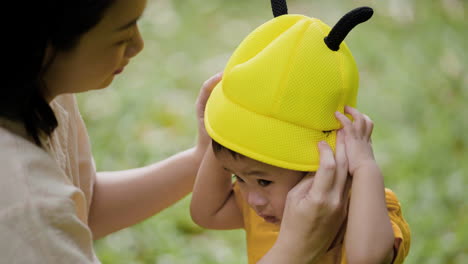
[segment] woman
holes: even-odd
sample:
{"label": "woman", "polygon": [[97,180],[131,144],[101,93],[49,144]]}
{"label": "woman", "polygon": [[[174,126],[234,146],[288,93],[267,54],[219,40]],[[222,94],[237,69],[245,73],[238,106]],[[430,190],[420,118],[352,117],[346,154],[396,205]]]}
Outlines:
{"label": "woman", "polygon": [[[160,162],[138,169],[108,173],[96,173],[91,154],[87,133],[73,94],[106,87],[143,48],[143,42],[136,23],[146,6],[147,0],[119,0],[45,0],[23,3],[8,1],[2,5],[4,9],[21,18],[21,23],[14,23],[4,16],[5,35],[9,39],[3,43],[6,71],[1,73],[3,81],[0,100],[0,238],[0,255],[4,263],[99,263],[93,250],[93,240],[134,224],[155,214],[174,203],[191,191],[195,175],[209,141],[202,121],[205,104],[211,90],[220,79],[220,75],[214,76],[203,85],[197,103],[199,134],[196,146]],[[326,251],[343,222],[346,204],[330,205],[345,192],[333,184],[333,177],[346,177],[346,158],[337,155],[337,162],[328,148],[322,155],[323,170],[318,172],[312,189],[310,179],[305,180],[289,193],[283,221],[288,228],[283,228],[277,242],[260,263],[310,263]],[[336,188],[334,195],[320,196],[322,188]]]}

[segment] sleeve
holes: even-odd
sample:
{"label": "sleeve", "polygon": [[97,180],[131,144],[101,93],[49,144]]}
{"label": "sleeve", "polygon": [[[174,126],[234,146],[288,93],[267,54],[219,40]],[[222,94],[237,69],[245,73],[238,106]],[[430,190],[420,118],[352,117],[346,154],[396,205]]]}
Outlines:
{"label": "sleeve", "polygon": [[395,194],[390,189],[386,189],[385,191],[387,207],[393,230],[395,238],[394,247],[394,257],[393,264],[399,264],[403,263],[405,259],[409,252],[411,239],[411,235],[408,223],[407,223],[403,217],[400,204]]}
{"label": "sleeve", "polygon": [[77,131],[77,141],[76,143],[77,149],[73,151],[69,150],[71,156],[77,159],[78,167],[78,172],[74,174],[76,175],[75,178],[80,178],[80,187],[84,193],[87,200],[87,209],[89,212],[91,205],[94,185],[96,180],[96,170],[94,160],[91,149],[91,145],[89,139],[86,127],[78,108],[75,96],[72,97],[73,103],[73,118],[72,127],[71,131]]}

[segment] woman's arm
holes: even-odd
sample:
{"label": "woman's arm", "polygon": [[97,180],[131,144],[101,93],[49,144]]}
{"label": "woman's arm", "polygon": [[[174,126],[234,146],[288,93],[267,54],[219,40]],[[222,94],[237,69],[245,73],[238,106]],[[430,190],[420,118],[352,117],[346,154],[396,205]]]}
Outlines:
{"label": "woman's arm", "polygon": [[204,127],[204,109],[209,96],[212,90],[221,78],[221,74],[217,74],[204,83],[197,100],[198,138],[196,147],[177,154],[165,160],[143,168],[124,171],[99,173],[95,183],[89,218],[89,225],[92,230],[95,239],[137,223],[159,212],[177,201],[186,195],[192,190],[194,181],[201,161],[209,143],[210,139]]}
{"label": "woman's arm", "polygon": [[394,236],[385,200],[384,184],[382,175],[374,157],[370,138],[373,130],[373,123],[367,116],[362,114],[355,109],[347,106],[344,111],[353,117],[354,121],[352,122],[344,115],[337,113],[337,117],[344,127],[346,150],[349,163],[349,172],[353,176],[352,191],[349,208],[347,228],[345,239],[346,251],[347,259],[349,264],[358,263],[362,264],[371,263],[390,263],[393,257],[393,252]]}
{"label": "woman's arm", "polygon": [[200,167],[194,187],[190,209],[193,221],[204,228],[215,229],[234,229],[243,227],[243,220],[241,212],[236,203],[235,199],[235,195],[232,187],[231,176],[229,172],[225,171],[223,167],[218,163],[210,145],[207,149],[204,159]]}
{"label": "woman's arm", "polygon": [[98,173],[94,189],[93,197],[89,217],[89,225],[96,239],[121,229],[135,224],[159,212],[182,198],[192,190],[193,184],[201,159],[197,154],[194,149],[190,149],[165,160],[149,166],[141,168],[123,171]]}

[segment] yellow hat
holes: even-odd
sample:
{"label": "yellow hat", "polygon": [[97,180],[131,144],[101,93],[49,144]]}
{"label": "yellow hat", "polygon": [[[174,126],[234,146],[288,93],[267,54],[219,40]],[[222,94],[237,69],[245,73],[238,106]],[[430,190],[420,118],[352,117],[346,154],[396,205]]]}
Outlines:
{"label": "yellow hat", "polygon": [[210,136],[222,145],[247,157],[272,165],[288,169],[304,171],[316,171],[319,164],[318,142],[324,140],[335,150],[336,131],[341,125],[334,115],[335,111],[343,112],[345,105],[355,106],[358,88],[358,71],[351,53],[342,38],[336,46],[337,50],[332,50],[324,40],[332,29],[318,19],[299,15],[281,15],[263,24],[246,37],[234,52],[225,69],[222,80],[214,89],[207,103],[205,114],[205,126]]}

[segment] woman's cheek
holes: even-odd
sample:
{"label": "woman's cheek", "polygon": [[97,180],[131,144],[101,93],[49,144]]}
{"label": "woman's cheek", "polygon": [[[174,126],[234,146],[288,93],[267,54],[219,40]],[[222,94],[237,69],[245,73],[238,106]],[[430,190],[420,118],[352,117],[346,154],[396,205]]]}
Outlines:
{"label": "woman's cheek", "polygon": [[112,74],[118,69],[123,66],[124,62],[124,58],[123,53],[124,55],[125,50],[124,46],[120,46],[118,47],[117,47],[110,53],[105,61],[107,62],[106,65],[107,70],[112,72]]}

